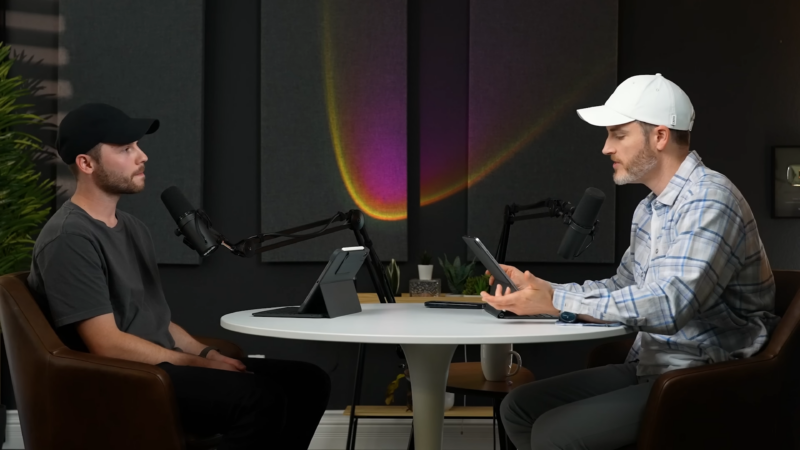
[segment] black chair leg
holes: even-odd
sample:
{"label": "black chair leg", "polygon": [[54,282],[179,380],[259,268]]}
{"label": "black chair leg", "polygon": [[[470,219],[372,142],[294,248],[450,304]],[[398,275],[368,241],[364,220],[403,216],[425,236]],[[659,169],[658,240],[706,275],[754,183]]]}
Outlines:
{"label": "black chair leg", "polygon": [[411,428],[409,440],[407,446],[407,450],[415,450],[414,435],[414,429],[413,420],[412,418],[411,427]]}
{"label": "black chair leg", "polygon": [[348,433],[346,445],[346,450],[355,450],[356,433],[357,429],[358,419],[355,414],[356,412],[356,407],[360,402],[360,397],[362,385],[366,344],[359,344],[357,367],[356,378],[354,387],[353,398],[350,415]]}
{"label": "black chair leg", "polygon": [[493,437],[492,442],[493,440],[493,450],[496,450],[497,445],[496,426],[496,422],[497,416],[493,409],[492,425]]}
{"label": "black chair leg", "polygon": [[501,400],[497,399],[493,399],[493,420],[495,420],[496,418],[499,437],[500,447],[501,450],[516,450],[516,448],[512,442],[511,442],[506,433],[500,415],[500,411],[499,409]]}
{"label": "black chair leg", "polygon": [[352,430],[352,439],[348,446],[348,450],[355,450],[356,446],[356,436],[357,432],[358,418],[356,418],[353,423],[351,430]]}

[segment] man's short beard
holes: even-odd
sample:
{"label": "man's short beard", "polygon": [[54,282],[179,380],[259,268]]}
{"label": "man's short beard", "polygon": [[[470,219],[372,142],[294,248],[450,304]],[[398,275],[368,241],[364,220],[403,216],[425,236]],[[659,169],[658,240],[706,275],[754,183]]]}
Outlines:
{"label": "man's short beard", "polygon": [[649,142],[646,138],[644,145],[631,161],[625,166],[626,174],[619,176],[614,175],[614,182],[618,185],[623,185],[636,182],[649,172],[656,166],[658,161],[655,153],[649,144]]}
{"label": "man's short beard", "polygon": [[132,194],[139,193],[144,189],[144,185],[137,185],[131,177],[126,177],[122,174],[105,170],[102,164],[98,164],[97,168],[93,173],[95,182],[100,189],[109,194],[115,195]]}

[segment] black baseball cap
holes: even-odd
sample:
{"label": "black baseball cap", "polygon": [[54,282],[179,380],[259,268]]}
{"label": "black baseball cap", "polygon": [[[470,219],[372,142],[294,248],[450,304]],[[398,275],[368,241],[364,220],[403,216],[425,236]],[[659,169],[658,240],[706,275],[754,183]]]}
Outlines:
{"label": "black baseball cap", "polygon": [[145,135],[154,133],[159,127],[159,121],[155,119],[139,119],[131,118],[119,109],[107,104],[99,103],[87,103],[69,112],[60,122],[56,144],[56,148],[61,159],[68,165],[75,163],[76,157],[89,151],[98,144],[102,143],[115,144],[127,144],[137,141]]}

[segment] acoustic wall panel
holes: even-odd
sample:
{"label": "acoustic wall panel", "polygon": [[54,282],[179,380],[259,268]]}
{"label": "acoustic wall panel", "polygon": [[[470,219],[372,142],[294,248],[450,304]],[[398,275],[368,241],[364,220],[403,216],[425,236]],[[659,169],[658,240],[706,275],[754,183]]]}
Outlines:
{"label": "acoustic wall panel", "polygon": [[[59,83],[69,87],[70,95],[59,98],[59,111],[61,115],[84,103],[101,102],[114,105],[134,117],[156,118],[160,120],[160,128],[155,134],[144,137],[139,144],[148,156],[146,188],[141,193],[123,196],[118,207],[141,219],[149,228],[154,242],[159,263],[178,264],[199,264],[198,254],[187,248],[172,232],[177,227],[160,200],[160,193],[170,185],[177,185],[197,208],[202,205],[204,2],[195,0],[60,0],[63,27],[60,37]],[[59,170],[60,190],[74,189],[74,182],[68,168],[62,164]],[[68,195],[60,195],[62,202]]]}
{"label": "acoustic wall panel", "polygon": [[[385,261],[393,258],[401,261],[407,258],[406,182],[407,4],[405,0],[374,1],[370,0],[302,1],[262,0],[261,85],[261,182],[262,231],[276,231],[329,218],[337,212],[359,209],[366,215],[366,226],[380,257]],[[326,261],[335,247],[355,245],[352,232],[343,231],[262,254],[263,261]]]}
{"label": "acoustic wall panel", "polygon": [[[578,108],[603,104],[616,87],[617,43],[617,0],[584,1],[578,0],[551,1],[543,0],[472,0],[470,4],[470,26],[468,148],[468,232],[483,239],[493,252],[501,235],[503,206],[508,203],[531,204],[549,197],[577,203],[587,187],[597,187],[607,195],[599,217],[603,228],[592,246],[575,262],[614,262],[615,199],[611,162],[601,153],[607,130],[584,123],[574,111]],[[557,219],[538,219],[514,224],[511,228],[507,257],[509,262],[553,262],[564,261],[555,254],[566,229]]]}

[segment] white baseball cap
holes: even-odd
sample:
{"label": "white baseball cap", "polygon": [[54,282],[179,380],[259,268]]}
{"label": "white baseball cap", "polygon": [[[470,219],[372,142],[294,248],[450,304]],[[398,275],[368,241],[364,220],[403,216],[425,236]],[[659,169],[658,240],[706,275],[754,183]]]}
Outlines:
{"label": "white baseball cap", "polygon": [[688,97],[682,89],[659,73],[655,75],[642,75],[630,77],[620,84],[604,105],[577,110],[578,115],[587,122],[596,126],[613,126],[625,124],[636,120],[655,125],[663,125],[676,130],[691,130],[695,117],[694,109]]}

